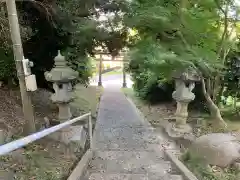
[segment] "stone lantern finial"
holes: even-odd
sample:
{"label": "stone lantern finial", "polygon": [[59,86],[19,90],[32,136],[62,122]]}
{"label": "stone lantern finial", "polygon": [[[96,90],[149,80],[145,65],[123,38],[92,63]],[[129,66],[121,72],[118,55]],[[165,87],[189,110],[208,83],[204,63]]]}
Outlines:
{"label": "stone lantern finial", "polygon": [[55,63],[55,67],[57,68],[61,68],[67,66],[66,62],[65,57],[61,55],[61,51],[59,50],[58,49],[58,54],[54,59]]}

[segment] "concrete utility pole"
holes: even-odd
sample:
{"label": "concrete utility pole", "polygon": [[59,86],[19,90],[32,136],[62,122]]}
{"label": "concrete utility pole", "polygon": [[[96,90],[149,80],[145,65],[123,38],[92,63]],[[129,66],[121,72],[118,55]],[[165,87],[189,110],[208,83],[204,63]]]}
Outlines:
{"label": "concrete utility pole", "polygon": [[23,133],[27,135],[37,131],[36,130],[34,116],[34,115],[30,92],[27,92],[25,77],[23,66],[23,62],[24,56],[23,52],[19,25],[17,13],[15,0],[7,0],[6,3],[8,14],[9,24],[11,33],[11,37],[13,45],[14,57],[16,65],[17,73],[19,81],[21,95],[22,101],[23,111],[25,122],[24,131]]}

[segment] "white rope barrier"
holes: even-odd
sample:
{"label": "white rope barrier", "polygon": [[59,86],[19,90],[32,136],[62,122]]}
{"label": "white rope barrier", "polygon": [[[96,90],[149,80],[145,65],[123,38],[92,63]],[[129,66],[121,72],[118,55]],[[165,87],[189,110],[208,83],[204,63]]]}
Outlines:
{"label": "white rope barrier", "polygon": [[[1,155],[5,155],[8,153],[25,146],[48,135],[57,131],[72,124],[76,122],[84,119],[92,115],[90,114],[92,113],[88,113],[73,119],[52,127],[50,128],[45,129],[41,131],[30,135],[25,137],[0,146],[0,157]],[[88,119],[91,120],[91,118]]]}

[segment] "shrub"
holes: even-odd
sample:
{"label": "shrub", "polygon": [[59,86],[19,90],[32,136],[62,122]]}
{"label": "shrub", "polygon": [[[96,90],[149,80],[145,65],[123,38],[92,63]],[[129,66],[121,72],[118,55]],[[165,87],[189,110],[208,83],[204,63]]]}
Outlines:
{"label": "shrub", "polygon": [[2,49],[0,46],[0,81],[1,81],[5,84],[10,84],[8,83],[16,82],[17,78],[15,65],[14,60],[13,52],[10,50]]}

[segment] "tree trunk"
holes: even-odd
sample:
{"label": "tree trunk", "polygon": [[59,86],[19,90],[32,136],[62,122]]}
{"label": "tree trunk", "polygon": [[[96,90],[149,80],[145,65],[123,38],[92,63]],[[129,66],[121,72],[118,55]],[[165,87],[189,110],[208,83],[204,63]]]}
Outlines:
{"label": "tree trunk", "polygon": [[206,99],[207,103],[209,109],[214,122],[214,125],[222,128],[227,128],[227,124],[226,123],[223,119],[221,115],[221,113],[218,107],[213,101],[210,96],[207,92],[204,80],[202,77],[202,87],[203,93]]}
{"label": "tree trunk", "polygon": [[220,88],[220,78],[218,75],[214,80],[213,84],[212,88],[213,87],[212,93],[213,91],[212,96],[212,98],[213,102],[217,104],[218,102],[217,103],[217,98],[219,94]]}
{"label": "tree trunk", "polygon": [[234,96],[233,99],[233,106],[234,110],[237,110],[237,96]]}
{"label": "tree trunk", "polygon": [[223,95],[224,89],[224,85],[222,84],[220,84],[220,88],[218,94],[216,98],[216,101],[218,108],[221,104],[221,98]]}

